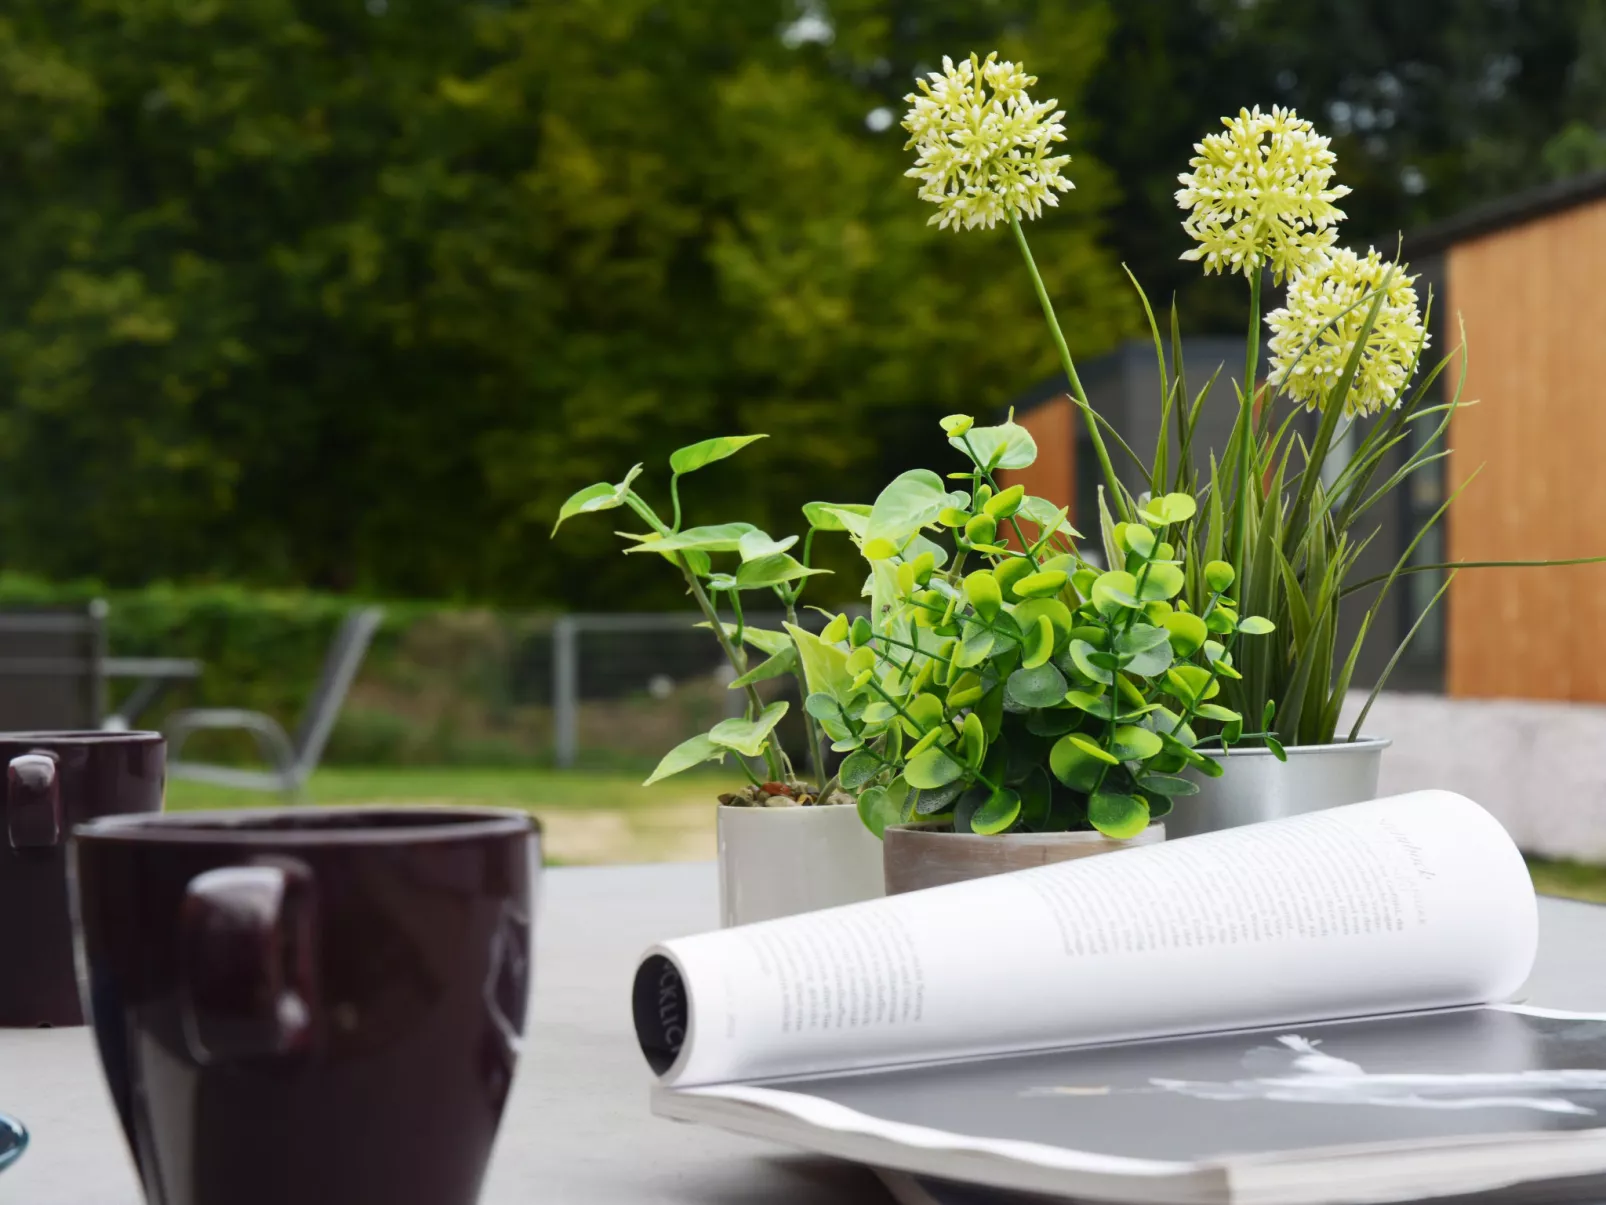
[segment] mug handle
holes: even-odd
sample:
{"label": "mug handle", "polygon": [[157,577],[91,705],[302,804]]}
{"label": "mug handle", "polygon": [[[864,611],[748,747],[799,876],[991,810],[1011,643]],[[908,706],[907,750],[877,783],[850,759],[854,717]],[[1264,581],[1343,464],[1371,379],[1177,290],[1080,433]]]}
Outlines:
{"label": "mug handle", "polygon": [[313,873],[308,865],[295,859],[264,860],[250,864],[219,868],[198,874],[187,886],[180,913],[181,960],[180,979],[183,1028],[191,1054],[201,1063],[296,1054],[310,1048],[318,999],[316,964],[316,911]]}
{"label": "mug handle", "polygon": [[12,849],[55,847],[60,844],[62,832],[62,812],[56,759],[46,752],[30,752],[10,759],[7,770],[5,798],[6,828]]}

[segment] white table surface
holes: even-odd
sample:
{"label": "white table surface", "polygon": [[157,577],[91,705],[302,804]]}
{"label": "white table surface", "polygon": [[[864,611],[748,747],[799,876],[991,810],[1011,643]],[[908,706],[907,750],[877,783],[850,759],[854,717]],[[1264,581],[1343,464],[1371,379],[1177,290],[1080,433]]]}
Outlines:
{"label": "white table surface", "polygon": [[[750,1205],[885,1205],[890,1199],[871,1173],[851,1165],[799,1155],[757,1141],[653,1118],[647,1110],[648,1074],[635,1045],[629,1015],[629,987],[638,953],[655,941],[709,928],[717,924],[716,877],[711,863],[605,868],[561,868],[547,871],[537,933],[536,988],[525,1053],[504,1121],[482,1205]],[[0,1032],[0,1109],[16,1114],[33,1131],[30,1150],[0,1178],[0,1203],[22,1205],[139,1205],[140,1195],[86,1029]],[[1542,899],[1540,957],[1524,997],[1533,1003],[1564,1009],[1606,1010],[1606,907]]]}

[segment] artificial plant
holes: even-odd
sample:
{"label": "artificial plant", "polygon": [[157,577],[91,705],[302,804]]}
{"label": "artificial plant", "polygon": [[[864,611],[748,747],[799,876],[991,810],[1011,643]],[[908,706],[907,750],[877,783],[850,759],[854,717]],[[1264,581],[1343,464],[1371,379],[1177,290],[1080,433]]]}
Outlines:
{"label": "artificial plant", "polygon": [[[938,206],[930,222],[958,231],[1008,224],[1018,245],[1100,468],[1106,546],[1112,524],[1142,522],[1143,496],[1183,495],[1198,501],[1198,512],[1172,526],[1166,540],[1191,591],[1215,563],[1229,566],[1242,611],[1271,620],[1273,631],[1240,652],[1236,675],[1221,684],[1225,708],[1246,716],[1272,715],[1269,737],[1293,746],[1332,743],[1361,648],[1402,575],[1496,565],[1574,564],[1597,560],[1421,563],[1417,547],[1466,485],[1462,481],[1413,535],[1388,573],[1361,579],[1357,560],[1375,532],[1377,508],[1418,473],[1438,469],[1460,400],[1459,388],[1443,403],[1433,393],[1449,360],[1417,374],[1429,339],[1409,268],[1370,249],[1364,255],[1335,246],[1347,187],[1335,183],[1336,159],[1328,140],[1288,108],[1244,110],[1198,144],[1176,195],[1193,247],[1182,254],[1210,272],[1242,274],[1249,302],[1246,364],[1234,390],[1235,422],[1226,448],[1209,450],[1209,474],[1198,473],[1193,437],[1216,380],[1189,383],[1174,306],[1165,336],[1141,287],[1137,289],[1152,335],[1161,384],[1159,440],[1145,460],[1091,407],[1022,226],[1070,188],[1060,112],[1026,92],[1037,81],[1016,64],[973,56],[921,80],[905,121],[920,197]],[[1450,584],[1451,573],[1396,647],[1347,736],[1353,740],[1407,644]],[[1352,644],[1339,647],[1340,603],[1366,590],[1373,591]],[[1287,285],[1285,304],[1262,317],[1262,285]],[[1269,329],[1270,375],[1258,381],[1261,322]],[[1293,422],[1302,407],[1320,414],[1307,440]],[[1136,488],[1129,488],[1116,469],[1115,456],[1131,462]],[[1208,721],[1200,729],[1219,735],[1226,721]],[[1107,547],[1115,565],[1122,549]]]}
{"label": "artificial plant", "polygon": [[[1179,772],[1222,773],[1211,753],[1245,737],[1243,716],[1215,700],[1240,677],[1234,663],[1240,636],[1264,637],[1272,622],[1238,612],[1231,565],[1212,561],[1190,578],[1173,542],[1197,514],[1193,497],[1175,493],[1137,499],[1131,520],[1105,524],[1108,570],[1079,557],[1065,511],[1015,485],[1001,486],[997,472],[1025,468],[1036,459],[1035,442],[1021,425],[976,427],[967,415],[942,420],[951,445],[969,459],[964,488],[951,491],[934,471],[912,470],[891,481],[867,513],[827,507],[830,518],[849,532],[870,565],[868,616],[836,615],[819,636],[792,626],[810,688],[805,707],[847,757],[839,770],[843,787],[858,791],[861,816],[878,836],[890,824],[917,818],[947,821],[959,832],[1096,830],[1115,838],[1133,837],[1198,786]],[[1202,739],[1195,726],[1206,719],[1218,725],[1217,736]]]}
{"label": "artificial plant", "polygon": [[[647,780],[648,784],[731,754],[751,784],[748,790],[720,797],[727,803],[785,802],[791,803],[837,802],[833,782],[828,782],[823,739],[814,718],[804,716],[815,783],[801,781],[775,731],[790,707],[784,699],[766,703],[757,689],[762,682],[799,674],[798,648],[786,634],[747,624],[742,596],[753,591],[774,597],[795,625],[799,600],[809,577],[828,571],[809,566],[813,529],[804,545],[801,561],[791,555],[797,536],[776,539],[749,523],[735,522],[685,527],[678,486],[682,477],[727,458],[765,435],[742,435],[712,438],[676,450],[669,458],[671,514],[667,520],[634,488],[643,466],[636,465],[617,483],[598,482],[575,493],[562,505],[552,532],[576,515],[627,507],[649,527],[645,533],[615,533],[628,542],[625,553],[658,555],[678,570],[703,617],[700,626],[711,629],[735,676],[729,688],[745,693],[744,716],[725,719],[668,751]],[[766,655],[762,662],[749,665],[748,645]],[[755,773],[749,760],[762,763],[764,776]]]}

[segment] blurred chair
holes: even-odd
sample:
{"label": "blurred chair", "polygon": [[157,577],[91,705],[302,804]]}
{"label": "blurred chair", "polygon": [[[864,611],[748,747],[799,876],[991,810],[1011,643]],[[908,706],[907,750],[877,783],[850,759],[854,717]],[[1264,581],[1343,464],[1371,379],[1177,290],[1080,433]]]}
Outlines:
{"label": "blurred chair", "polygon": [[[177,711],[169,717],[165,730],[168,740],[170,777],[244,789],[278,792],[297,799],[319,761],[351,685],[384,614],[380,607],[356,609],[344,618],[327,653],[320,676],[293,740],[272,717],[258,712],[234,709],[200,709]],[[180,750],[189,737],[201,730],[229,730],[250,732],[269,770],[255,770],[179,760]]]}
{"label": "blurred chair", "polygon": [[33,731],[100,728],[106,708],[106,602],[96,599],[85,606],[73,608],[20,608],[0,610],[0,731]]}

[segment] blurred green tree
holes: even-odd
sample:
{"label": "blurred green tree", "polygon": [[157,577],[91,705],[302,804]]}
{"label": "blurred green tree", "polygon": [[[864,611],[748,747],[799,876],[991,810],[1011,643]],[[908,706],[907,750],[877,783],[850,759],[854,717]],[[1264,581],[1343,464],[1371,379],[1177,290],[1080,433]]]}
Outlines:
{"label": "blurred green tree", "polygon": [[[765,430],[775,437],[743,457],[742,476],[701,474],[694,487],[745,496],[741,510],[785,532],[809,497],[869,498],[888,462],[921,454],[898,437],[950,409],[985,410],[1050,370],[1053,360],[1006,231],[956,236],[925,227],[896,128],[915,53],[890,4],[861,2],[818,9],[781,0],[540,0],[12,0],[0,18],[0,480],[0,555],[15,568],[134,584],[155,577],[227,576],[254,582],[575,605],[672,605],[655,574],[581,536],[545,541],[558,502],[575,488],[710,433]],[[1114,257],[1100,247],[1101,215],[1115,200],[1107,173],[1078,146],[1074,192],[1036,241],[1080,353],[1106,348],[1134,318]],[[1108,21],[1100,4],[1020,6],[1036,35],[1010,39],[1080,126],[1078,91],[1099,57]]]}

